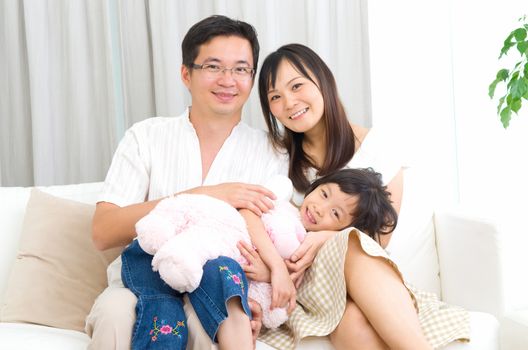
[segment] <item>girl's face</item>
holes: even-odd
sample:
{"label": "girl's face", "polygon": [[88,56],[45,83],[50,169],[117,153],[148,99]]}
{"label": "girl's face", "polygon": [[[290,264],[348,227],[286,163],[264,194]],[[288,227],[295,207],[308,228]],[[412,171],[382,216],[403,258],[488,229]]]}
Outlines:
{"label": "girl's face", "polygon": [[324,104],[323,97],[317,85],[297,71],[291,63],[283,59],[278,68],[276,82],[274,87],[270,87],[267,96],[271,112],[285,127],[295,132],[302,133],[312,130],[316,126],[322,125],[323,121]]}
{"label": "girl's face", "polygon": [[327,183],[319,186],[306,196],[301,206],[300,210],[301,220],[307,231],[312,231],[331,230],[335,231],[340,230],[350,225],[353,220],[353,216],[358,200],[357,196],[347,194],[341,191],[338,185],[334,183]]}

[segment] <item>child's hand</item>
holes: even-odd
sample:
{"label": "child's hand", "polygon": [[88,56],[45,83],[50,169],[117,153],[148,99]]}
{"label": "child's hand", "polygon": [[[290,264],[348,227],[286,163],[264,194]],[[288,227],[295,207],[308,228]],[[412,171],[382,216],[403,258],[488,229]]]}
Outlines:
{"label": "child's hand", "polygon": [[246,274],[246,277],[254,281],[271,283],[271,272],[264,262],[262,260],[258,252],[249,244],[243,241],[238,241],[237,247],[244,258],[248,261],[248,265],[242,265],[243,270]]}
{"label": "child's hand", "polygon": [[270,308],[273,309],[277,307],[287,307],[288,315],[292,312],[296,305],[296,290],[294,285],[284,264],[280,264],[282,265],[274,268],[271,273],[272,299]]}
{"label": "child's hand", "polygon": [[319,231],[317,232],[308,232],[300,246],[297,249],[292,255],[289,260],[285,260],[286,265],[291,275],[292,280],[297,282],[300,286],[299,280],[309,266],[310,267],[323,244],[329,239],[335,235],[336,231]]}
{"label": "child's hand", "polygon": [[248,298],[248,304],[250,308],[252,315],[252,320],[250,321],[252,333],[252,335],[254,347],[256,346],[256,341],[261,329],[262,325],[262,309],[259,303],[258,303],[254,300],[250,298]]}

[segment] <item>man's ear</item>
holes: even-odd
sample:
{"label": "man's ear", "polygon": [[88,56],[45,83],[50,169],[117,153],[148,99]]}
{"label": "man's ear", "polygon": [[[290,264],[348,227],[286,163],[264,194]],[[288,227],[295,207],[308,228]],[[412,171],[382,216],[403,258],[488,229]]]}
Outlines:
{"label": "man's ear", "polygon": [[187,88],[190,89],[191,79],[191,73],[188,67],[183,64],[181,66],[181,77],[182,81]]}

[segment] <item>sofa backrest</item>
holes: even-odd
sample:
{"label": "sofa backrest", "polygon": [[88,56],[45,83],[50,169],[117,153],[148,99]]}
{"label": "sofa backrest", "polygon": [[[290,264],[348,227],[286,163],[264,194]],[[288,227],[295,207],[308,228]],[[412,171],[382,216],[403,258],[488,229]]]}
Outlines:
{"label": "sofa backrest", "polygon": [[404,173],[404,190],[398,224],[386,249],[390,256],[397,264],[405,279],[413,285],[427,291],[434,292],[441,296],[440,272],[436,242],[433,209],[434,198],[431,198],[431,189],[424,171],[416,167],[406,169]]}
{"label": "sofa backrest", "polygon": [[[17,187],[0,187],[0,227],[2,231],[0,234],[0,300],[2,300],[11,268],[17,253],[24,218],[25,210],[30,194],[31,188]],[[72,185],[37,187],[43,191],[53,195],[94,205],[102,186],[102,182]]]}
{"label": "sofa backrest", "polygon": [[[393,235],[387,250],[402,271],[407,281],[420,288],[441,295],[438,258],[435,239],[435,234],[431,199],[424,196],[429,191],[424,191],[426,185],[419,172],[406,169],[404,179],[404,193],[398,226]],[[30,193],[30,188],[14,187],[0,187],[0,226],[2,230],[0,237],[0,301],[4,292],[11,267],[17,253],[18,245],[23,222],[25,209]],[[98,194],[102,187],[102,182],[71,185],[40,187],[38,188],[53,195],[82,202],[95,204]]]}

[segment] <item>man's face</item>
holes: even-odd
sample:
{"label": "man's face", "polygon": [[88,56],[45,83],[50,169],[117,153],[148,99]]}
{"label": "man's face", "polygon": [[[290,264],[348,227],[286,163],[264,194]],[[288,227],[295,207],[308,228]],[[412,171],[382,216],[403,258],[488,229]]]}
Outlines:
{"label": "man's face", "polygon": [[[204,69],[192,69],[182,66],[182,79],[192,95],[192,113],[200,114],[204,117],[214,117],[219,116],[240,118],[242,108],[249,96],[254,81],[251,76],[245,78],[233,73],[232,69],[213,73]],[[228,68],[239,67],[253,68],[253,58],[251,46],[248,40],[235,36],[219,36],[200,46],[199,53],[194,61],[195,65],[211,65]]]}

